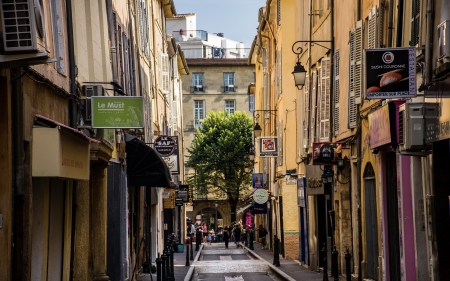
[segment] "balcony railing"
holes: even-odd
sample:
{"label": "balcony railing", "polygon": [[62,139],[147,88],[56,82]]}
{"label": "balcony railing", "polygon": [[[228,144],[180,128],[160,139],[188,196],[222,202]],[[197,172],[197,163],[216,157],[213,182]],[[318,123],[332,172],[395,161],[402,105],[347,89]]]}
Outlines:
{"label": "balcony railing", "polygon": [[192,86],[190,87],[190,91],[191,93],[200,92],[205,92],[205,91],[207,87],[203,85],[194,85],[196,86]]}
{"label": "balcony railing", "polygon": [[250,48],[227,48],[207,46],[197,46],[181,45],[185,58],[190,59],[196,59],[200,58],[209,59],[228,59],[247,58]]}
{"label": "balcony railing", "polygon": [[226,86],[221,86],[222,92],[236,92],[236,91],[238,87],[239,86],[233,85],[230,85]]}

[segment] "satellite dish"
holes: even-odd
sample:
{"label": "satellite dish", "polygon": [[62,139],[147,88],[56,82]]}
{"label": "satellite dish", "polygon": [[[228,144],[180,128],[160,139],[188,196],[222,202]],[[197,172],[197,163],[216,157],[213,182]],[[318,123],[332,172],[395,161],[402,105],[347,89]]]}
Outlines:
{"label": "satellite dish", "polygon": [[42,39],[45,35],[45,29],[44,24],[43,13],[41,5],[40,0],[34,0],[34,10],[36,22],[36,28],[39,35]]}

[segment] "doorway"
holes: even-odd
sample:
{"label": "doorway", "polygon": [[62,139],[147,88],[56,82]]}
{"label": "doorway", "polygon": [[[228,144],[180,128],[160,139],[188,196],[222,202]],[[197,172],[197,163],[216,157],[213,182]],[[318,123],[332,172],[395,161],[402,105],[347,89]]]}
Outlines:
{"label": "doorway", "polygon": [[377,208],[377,196],[376,191],[375,176],[373,168],[371,163],[367,163],[364,172],[363,176],[364,180],[364,208],[366,221],[365,226],[366,255],[365,258],[367,265],[366,276],[364,277],[374,280],[378,280],[378,276],[377,272],[378,268],[378,231]]}

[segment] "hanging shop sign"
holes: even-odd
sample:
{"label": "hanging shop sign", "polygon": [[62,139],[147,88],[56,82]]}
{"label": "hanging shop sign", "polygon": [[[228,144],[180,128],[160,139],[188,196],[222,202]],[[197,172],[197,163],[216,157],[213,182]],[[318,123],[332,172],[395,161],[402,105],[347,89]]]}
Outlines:
{"label": "hanging shop sign", "polygon": [[183,206],[184,202],[182,198],[176,198],[175,201],[175,205],[178,206]]}
{"label": "hanging shop sign", "polygon": [[263,174],[261,173],[254,173],[253,176],[253,181],[252,179],[253,184],[253,188],[262,188],[263,186]]}
{"label": "hanging shop sign", "polygon": [[163,203],[164,209],[171,209],[175,207],[175,194],[174,190],[170,189],[172,190],[164,190],[163,193]]}
{"label": "hanging shop sign", "polygon": [[253,205],[252,212],[254,214],[267,214],[268,205],[267,203],[261,204],[259,204],[255,202]]}
{"label": "hanging shop sign", "polygon": [[371,149],[377,148],[387,144],[394,144],[398,143],[397,138],[398,140],[396,129],[398,108],[401,103],[404,103],[404,101],[391,101],[383,106],[372,113],[368,115],[369,129],[369,145]]}
{"label": "hanging shop sign", "polygon": [[188,202],[189,200],[189,195],[188,193],[189,189],[189,185],[179,185],[178,195],[178,199],[179,198],[183,200],[183,202]]}
{"label": "hanging shop sign", "polygon": [[305,196],[306,178],[304,177],[297,179],[297,188],[298,202],[298,206],[301,207],[306,207],[305,198]]}
{"label": "hanging shop sign", "polygon": [[276,137],[260,137],[257,139],[258,147],[258,156],[261,157],[278,157],[278,138]]}
{"label": "hanging shop sign", "polygon": [[155,141],[155,149],[161,156],[167,165],[172,175],[178,175],[180,171],[179,159],[178,136],[159,136]]}
{"label": "hanging shop sign", "polygon": [[342,158],[342,144],[340,143],[318,142],[317,143],[313,143],[313,165],[337,165],[337,160],[341,158]]}
{"label": "hanging shop sign", "polygon": [[416,96],[416,57],[415,48],[384,48],[382,49],[366,49],[365,51],[366,81],[365,90],[366,88],[366,99],[408,98]]}
{"label": "hanging shop sign", "polygon": [[109,96],[92,96],[91,98],[92,128],[116,128],[114,129],[123,128],[143,128],[143,97],[135,97],[129,96],[125,97]]}
{"label": "hanging shop sign", "polygon": [[268,200],[269,195],[266,189],[256,189],[253,193],[253,199],[255,203],[259,204],[263,204],[267,202]]}

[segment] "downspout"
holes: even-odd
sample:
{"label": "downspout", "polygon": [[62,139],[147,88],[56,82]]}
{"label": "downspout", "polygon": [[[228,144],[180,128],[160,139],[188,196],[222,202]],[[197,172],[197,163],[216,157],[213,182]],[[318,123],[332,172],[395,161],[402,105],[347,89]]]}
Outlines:
{"label": "downspout", "polygon": [[[75,59],[74,40],[72,9],[72,5],[71,0],[66,0],[67,28],[68,47],[69,65],[70,92],[73,98],[69,100],[69,126],[76,129],[77,125],[77,115],[78,111],[77,100],[77,92],[76,79],[77,71]],[[71,251],[70,268],[73,269],[74,256],[75,250],[75,233],[76,227],[77,203],[77,195],[76,191],[78,182],[74,179],[72,190],[72,212],[71,223],[72,227],[71,232]],[[70,279],[73,279],[73,270],[70,270]]]}
{"label": "downspout", "polygon": [[[362,157],[361,153],[362,149],[362,139],[361,130],[357,130],[356,134],[358,134],[356,140],[356,158],[357,156],[356,163],[356,189],[355,187],[356,193],[354,196],[360,201],[361,190],[362,182],[361,178],[362,164],[361,157]],[[363,255],[362,244],[362,237],[361,230],[362,224],[361,209],[360,211],[361,202],[357,202],[359,207],[356,211],[357,211],[357,228],[361,231],[358,231],[358,245],[359,243],[358,250],[358,259],[356,262],[353,257],[354,264],[357,263],[358,269],[358,278],[362,278],[362,263],[361,265]],[[362,0],[357,0],[357,21],[361,20],[361,5]],[[355,117],[357,118],[357,128],[363,123],[359,114]],[[360,105],[357,105],[357,113],[361,112],[360,111]]]}
{"label": "downspout", "polygon": [[25,209],[24,169],[24,141],[23,126],[24,122],[23,113],[23,86],[22,73],[27,70],[21,67],[11,68],[11,96],[12,118],[12,150],[13,148],[12,159],[13,168],[12,203],[13,208],[12,217],[13,230],[11,239],[13,247],[12,250],[12,280],[25,280],[28,269],[24,266],[27,262],[25,256],[25,251],[29,253],[25,248],[26,241],[25,237],[27,230],[24,231],[27,211]]}
{"label": "downspout", "polygon": [[425,55],[425,81],[424,85],[430,85],[431,83],[432,61],[433,41],[433,34],[434,12],[434,5],[433,0],[427,0],[427,8],[426,12],[427,14],[426,18],[426,22]]}

